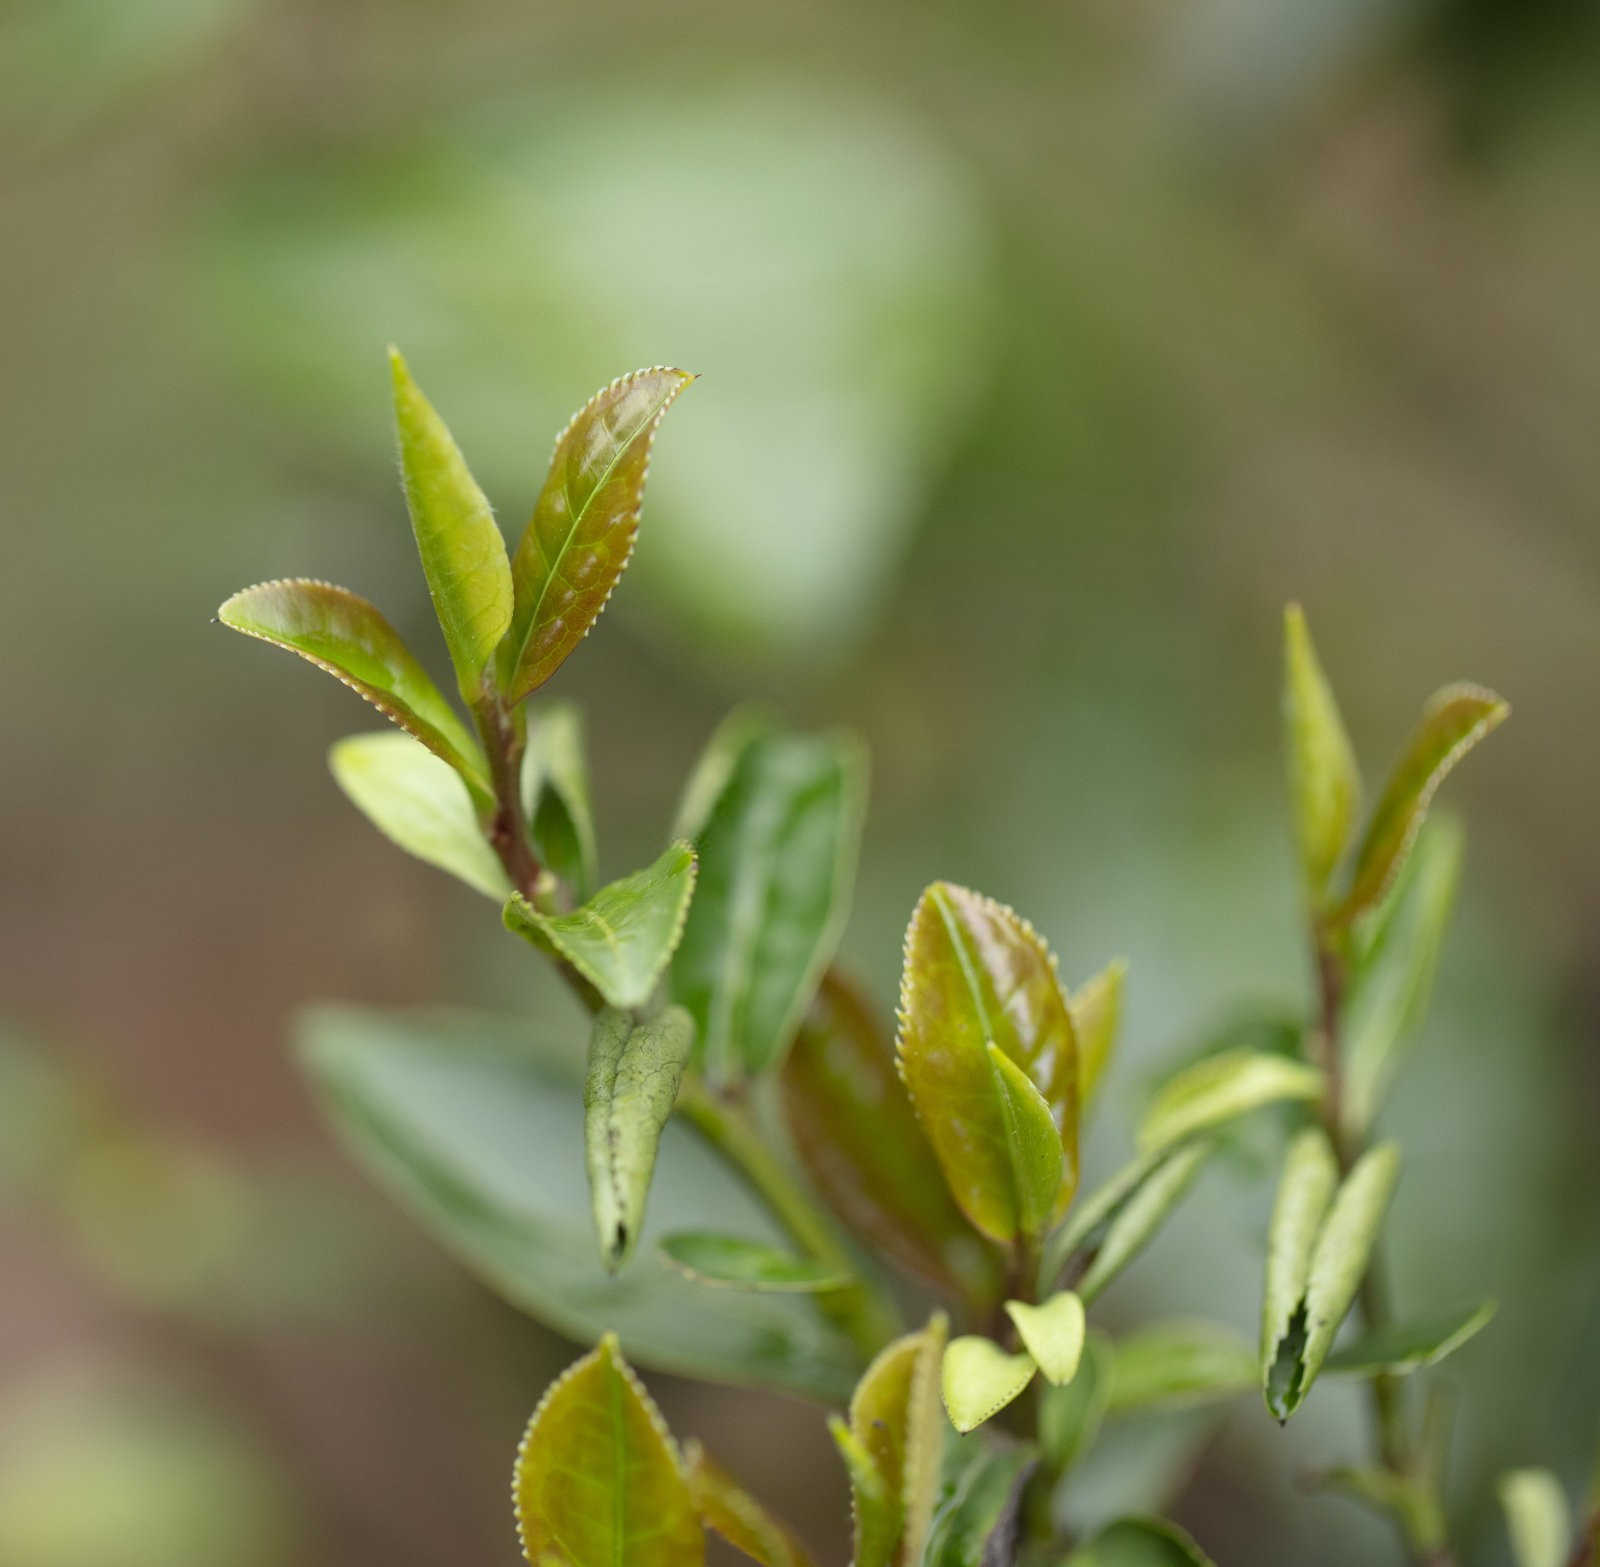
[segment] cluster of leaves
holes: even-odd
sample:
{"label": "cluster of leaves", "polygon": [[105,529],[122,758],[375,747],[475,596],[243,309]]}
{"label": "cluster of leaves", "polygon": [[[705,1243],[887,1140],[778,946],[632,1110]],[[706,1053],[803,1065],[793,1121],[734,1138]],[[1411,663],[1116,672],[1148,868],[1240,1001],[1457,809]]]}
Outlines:
{"label": "cluster of leaves", "polygon": [[[562,434],[530,524],[512,556],[450,435],[394,355],[395,407],[412,524],[470,729],[372,605],[318,581],[272,582],[229,599],[222,620],[310,659],[354,687],[403,730],[340,741],[330,763],[344,792],[390,839],[496,901],[505,925],[555,967],[592,1015],[585,1064],[537,1028],[506,1020],[325,1010],[305,1020],[303,1058],[333,1121],[353,1150],[417,1217],[503,1295],[560,1329],[600,1344],[553,1386],[533,1418],[516,1462],[517,1519],[530,1562],[685,1567],[703,1561],[707,1527],[770,1567],[807,1560],[795,1537],[699,1448],[679,1453],[626,1361],[848,1403],[831,1425],[855,1498],[855,1567],[1004,1567],[1020,1558],[1085,1567],[1208,1560],[1173,1524],[1130,1517],[1076,1543],[1057,1532],[1057,1494],[1107,1422],[1130,1412],[1222,1399],[1258,1384],[1273,1415],[1287,1420],[1324,1372],[1369,1379],[1385,1432],[1379,1462],[1325,1477],[1397,1518],[1418,1554],[1443,1550],[1442,1420],[1412,1433],[1397,1379],[1443,1358],[1486,1325],[1489,1302],[1390,1322],[1373,1287],[1376,1241],[1399,1172],[1398,1150],[1367,1135],[1424,1009],[1461,859],[1460,829],[1425,819],[1439,782],[1506,709],[1490,692],[1455,686],[1433,698],[1354,847],[1361,780],[1299,610],[1287,615],[1286,716],[1291,792],[1318,974],[1318,1004],[1302,1025],[1181,1064],[1151,1098],[1130,1164],[1078,1200],[1082,1121],[1114,1056],[1126,972],[1115,962],[1070,991],[1043,936],[1004,904],[945,881],[927,887],[908,923],[895,1034],[836,965],[865,806],[865,757],[848,735],[791,733],[764,716],[737,712],[717,731],[687,783],[663,853],[646,868],[601,885],[581,726],[570,707],[525,708],[598,617],[632,550],[655,428],[690,376],[659,368],[619,379],[591,399]],[[1287,1143],[1267,1247],[1259,1353],[1220,1325],[1158,1322],[1115,1339],[1087,1319],[1100,1292],[1142,1252],[1243,1118],[1273,1106]],[[901,1309],[918,1284],[943,1306],[907,1334]],[[1519,1481],[1514,1515],[1528,1534],[1537,1506]],[[1362,1331],[1336,1342],[1359,1297]],[[574,1174],[587,1171],[587,1222]]]}

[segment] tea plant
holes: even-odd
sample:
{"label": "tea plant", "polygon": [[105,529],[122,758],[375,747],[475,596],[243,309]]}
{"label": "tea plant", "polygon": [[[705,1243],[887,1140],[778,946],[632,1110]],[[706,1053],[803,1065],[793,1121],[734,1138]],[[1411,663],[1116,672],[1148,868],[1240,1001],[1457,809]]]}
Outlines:
{"label": "tea plant", "polygon": [[[302,655],[350,685],[399,727],[337,743],[330,764],[343,791],[395,843],[479,890],[593,1016],[584,1063],[556,1024],[459,1015],[320,1010],[302,1024],[302,1060],[331,1119],[357,1158],[488,1285],[551,1326],[599,1345],[556,1381],[532,1417],[515,1462],[514,1498],[523,1549],[536,1567],[693,1567],[712,1529],[767,1567],[807,1562],[801,1543],[697,1444],[677,1449],[629,1363],[802,1394],[846,1410],[829,1421],[854,1497],[855,1567],[1205,1563],[1202,1547],[1169,1522],[1138,1516],[1073,1541],[1059,1527],[1062,1484],[1108,1425],[1133,1412],[1260,1391],[1271,1416],[1286,1422],[1325,1375],[1361,1378],[1372,1404],[1376,1452],[1319,1477],[1394,1519],[1417,1562],[1452,1562],[1442,1495],[1449,1407],[1435,1385],[1418,1411],[1407,1386],[1488,1324],[1493,1303],[1391,1308],[1378,1240],[1402,1160],[1372,1129],[1424,1009],[1461,862],[1461,830],[1428,810],[1448,772],[1507,712],[1493,692],[1457,685],[1432,697],[1358,838],[1361,775],[1298,607],[1286,614],[1285,725],[1314,995],[1303,1024],[1224,1042],[1167,1075],[1137,1130],[1137,1157],[1080,1197],[1080,1132],[1114,1056],[1125,975],[1119,963],[1065,989],[1046,939],[1005,904],[943,881],[926,888],[907,928],[896,1034],[835,964],[864,814],[865,757],[848,735],[794,733],[749,712],[726,721],[691,776],[659,859],[602,886],[580,719],[569,706],[528,708],[599,617],[631,554],[655,431],[691,376],[660,367],[621,378],[595,395],[562,433],[531,520],[512,555],[448,430],[392,354],[403,479],[418,548],[466,717],[451,704],[374,605],[319,580],[273,581],[237,594],[218,611],[224,624]],[[1258,1352],[1223,1326],[1155,1322],[1115,1338],[1089,1319],[1101,1291],[1135,1260],[1246,1116],[1265,1122],[1285,1146],[1267,1245]],[[1553,1480],[1534,1471],[1507,1478],[1505,1502],[1522,1567],[1584,1560]]]}

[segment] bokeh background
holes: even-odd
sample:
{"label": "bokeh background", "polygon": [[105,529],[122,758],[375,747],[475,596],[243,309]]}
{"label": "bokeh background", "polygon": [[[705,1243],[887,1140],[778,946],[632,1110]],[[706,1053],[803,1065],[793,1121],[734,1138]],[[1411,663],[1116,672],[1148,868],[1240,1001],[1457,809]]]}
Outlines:
{"label": "bokeh background", "polygon": [[[1466,886],[1429,1027],[1386,1120],[1410,1150],[1389,1247],[1402,1303],[1497,1293],[1502,1315],[1449,1369],[1464,1393],[1450,1501],[1470,1563],[1506,1560],[1491,1479],[1508,1464],[1548,1463],[1577,1491],[1600,1439],[1600,834],[1600,49],[1590,0],[1093,0],[1077,5],[456,0],[19,0],[0,15],[0,477],[5,543],[0,585],[0,1559],[10,1567],[507,1567],[516,1560],[505,1483],[522,1420],[569,1349],[494,1301],[394,1213],[331,1147],[284,1050],[287,1020],[307,998],[485,1003],[533,1015],[561,1006],[474,896],[393,850],[348,808],[321,766],[326,744],[372,717],[332,681],[209,624],[214,604],[246,582],[308,572],[361,589],[442,665],[396,484],[382,345],[399,341],[513,530],[531,505],[555,428],[596,385],[635,365],[670,361],[703,373],[663,431],[637,561],[602,624],[558,679],[587,708],[607,873],[653,854],[691,757],[726,706],[754,695],[804,723],[848,722],[871,742],[875,785],[847,962],[887,1001],[907,911],[934,875],[975,883],[1030,913],[1079,979],[1119,952],[1132,960],[1126,1046],[1090,1149],[1091,1177],[1114,1166],[1155,1065],[1245,1005],[1298,1006],[1306,985],[1276,743],[1279,609],[1302,597],[1369,773],[1380,775],[1434,685],[1472,676],[1509,694],[1516,715],[1448,789],[1470,827]],[[1355,1391],[1328,1383],[1282,1434],[1251,1399],[1106,1455],[1083,1505],[1161,1494],[1225,1564],[1389,1562],[1390,1536],[1346,1503],[1297,1490],[1304,1466],[1357,1453],[1366,1435]],[[1207,1313],[1253,1333],[1265,1197],[1221,1174],[1105,1303],[1115,1317]],[[814,1409],[653,1379],[679,1431],[705,1433],[839,1561],[844,1483]]]}

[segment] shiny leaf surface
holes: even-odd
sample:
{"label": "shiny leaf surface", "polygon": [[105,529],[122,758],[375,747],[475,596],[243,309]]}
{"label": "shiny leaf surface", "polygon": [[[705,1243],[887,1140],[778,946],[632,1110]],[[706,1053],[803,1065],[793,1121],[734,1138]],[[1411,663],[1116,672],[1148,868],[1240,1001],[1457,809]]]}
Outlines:
{"label": "shiny leaf surface", "polygon": [[1339,1180],[1337,1161],[1327,1136],[1319,1127],[1300,1132],[1287,1151],[1269,1227],[1261,1326],[1260,1355],[1261,1384],[1269,1410],[1281,1419],[1287,1412],[1292,1381],[1300,1374],[1305,1332],[1304,1306],[1313,1253]]}
{"label": "shiny leaf surface", "polygon": [[324,1008],[306,1016],[299,1030],[301,1055],[323,1108],[352,1154],[437,1238],[504,1298],[571,1337],[591,1340],[614,1327],[631,1357],[663,1370],[714,1381],[774,1387],[822,1399],[844,1399],[856,1381],[861,1362],[850,1343],[805,1296],[706,1289],[687,1280],[655,1251],[662,1233],[705,1226],[782,1246],[786,1237],[760,1201],[730,1177],[727,1165],[688,1125],[674,1118],[663,1129],[641,1248],[625,1276],[609,1276],[596,1252],[586,1190],[580,1062],[571,1052],[540,1041],[523,1021],[441,1013],[392,1014]]}
{"label": "shiny leaf surface", "polygon": [[597,847],[581,715],[575,707],[564,703],[543,704],[530,714],[521,781],[524,810],[539,861],[585,901],[594,891],[598,877]]}
{"label": "shiny leaf surface", "polygon": [[1215,1151],[1214,1143],[1197,1141],[1174,1149],[1156,1164],[1112,1215],[1095,1255],[1077,1288],[1087,1306],[1143,1251],[1189,1190],[1200,1169]]}
{"label": "shiny leaf surface", "polygon": [[1243,1050],[1231,1050],[1203,1058],[1168,1081],[1156,1096],[1139,1127],[1138,1143],[1146,1153],[1270,1104],[1287,1100],[1315,1100],[1322,1092],[1322,1075],[1314,1066],[1281,1055]]}
{"label": "shiny leaf surface", "polygon": [[661,1240],[662,1254],[693,1280],[703,1284],[748,1291],[817,1293],[842,1288],[851,1282],[849,1275],[807,1258],[731,1235],[698,1230],[674,1232]]}
{"label": "shiny leaf surface", "polygon": [[1498,1492],[1506,1520],[1516,1567],[1563,1567],[1567,1560],[1572,1524],[1564,1490],[1556,1476],[1544,1469],[1523,1469],[1506,1473],[1499,1481]]}
{"label": "shiny leaf surface", "polygon": [[1328,1355],[1324,1372],[1369,1375],[1381,1371],[1400,1376],[1437,1364],[1478,1334],[1494,1318],[1497,1303],[1486,1301],[1388,1325],[1377,1331],[1362,1334],[1359,1338]]}
{"label": "shiny leaf surface", "polygon": [[469,792],[457,771],[406,733],[380,732],[349,737],[334,744],[329,753],[330,770],[342,791],[382,834],[408,853],[455,876],[499,903],[512,891],[503,868],[484,836]]}
{"label": "shiny leaf surface", "polygon": [[596,1238],[607,1268],[618,1269],[631,1253],[641,1231],[662,1130],[671,1114],[693,1046],[693,1024],[681,1009],[671,1007],[652,1019],[636,1023],[630,1014],[607,1007],[596,1016],[591,1032],[584,1096],[585,1155]]}
{"label": "shiny leaf surface", "polygon": [[596,1349],[572,1366],[549,1388],[526,1429],[515,1462],[513,1494],[519,1536],[526,1559],[537,1567],[698,1567],[705,1559],[704,1533],[670,1438],[654,1404],[622,1358],[615,1335],[607,1333]]}
{"label": "shiny leaf surface", "polygon": [[941,1373],[941,1393],[946,1410],[958,1433],[971,1432],[1013,1401],[1030,1383],[1038,1367],[1028,1352],[1009,1354],[987,1337],[971,1335],[954,1339],[945,1350]]}
{"label": "shiny leaf surface", "polygon": [[1427,703],[1420,724],[1391,774],[1361,844],[1350,889],[1338,908],[1337,918],[1347,920],[1380,902],[1405,860],[1439,785],[1464,755],[1509,715],[1509,705],[1493,692],[1471,685],[1454,685],[1437,692]]}
{"label": "shiny leaf surface", "polygon": [[1121,1023],[1122,1003],[1127,964],[1119,958],[1070,994],[1068,1000],[1078,1045],[1080,1108],[1085,1112],[1113,1056]]}
{"label": "shiny leaf surface", "polygon": [[310,579],[281,579],[242,590],[218,607],[217,618],[228,627],[295,653],[335,676],[437,755],[455,767],[486,803],[491,798],[480,750],[454,710],[390,624],[371,603],[344,589]]}
{"label": "shiny leaf surface", "polygon": [[1038,1306],[1015,1300],[1006,1302],[1005,1309],[1016,1328],[1023,1346],[1031,1355],[1046,1380],[1056,1387],[1072,1381],[1077,1372],[1084,1347],[1086,1327],[1083,1301],[1071,1291],[1062,1291]]}
{"label": "shiny leaf surface", "polygon": [[1031,1241],[1042,1235],[1055,1218],[1065,1173],[1065,1162],[1060,1136],[1050,1107],[1023,1068],[991,1042],[986,1048],[993,1072],[1005,1135],[1019,1230],[1023,1238]]}
{"label": "shiny leaf surface", "polygon": [[776,734],[755,738],[743,748],[695,841],[700,863],[699,889],[671,969],[672,998],[688,1008],[700,1029],[700,1058],[712,1083],[728,1083],[772,1069],[781,1061],[836,950],[848,912],[865,798],[865,757],[858,743],[849,737]]}
{"label": "shiny leaf surface", "polygon": [[948,1193],[938,1163],[895,1070],[893,1043],[863,995],[830,968],[783,1064],[780,1080],[783,1110],[791,1139],[814,1184],[844,1222],[874,1250],[936,1286],[955,1291],[980,1307],[993,1300],[1000,1289],[1000,1267],[994,1253],[975,1233]]}
{"label": "shiny leaf surface", "polygon": [[900,1070],[957,1203],[980,1231],[1005,1244],[1024,1232],[1028,1218],[1013,1162],[1011,1124],[988,1048],[991,1043],[1027,1075],[1049,1109],[1061,1145],[1065,1172],[1052,1213],[1059,1218],[1076,1188],[1079,1066],[1072,1020],[1047,946],[1027,922],[995,901],[947,883],[936,883],[923,892],[907,931],[901,989],[901,1025],[897,1048]]}
{"label": "shiny leaf surface", "polygon": [[1330,877],[1350,844],[1360,803],[1361,783],[1358,765],[1332,691],[1317,656],[1300,605],[1291,603],[1285,611],[1284,628],[1285,665],[1283,703],[1290,800],[1301,865],[1312,902],[1320,902]]}
{"label": "shiny leaf surface", "polygon": [[1149,1408],[1179,1408],[1232,1397],[1253,1387],[1257,1380],[1256,1356],[1247,1342],[1230,1330],[1211,1323],[1178,1321],[1154,1324],[1118,1339],[1112,1353],[1108,1414],[1122,1414]]}
{"label": "shiny leaf surface", "polygon": [[1063,1567],[1216,1567],[1214,1563],[1188,1534],[1172,1523],[1155,1518],[1129,1518],[1119,1520],[1098,1533],[1092,1541],[1072,1553]]}
{"label": "shiny leaf surface", "polygon": [[682,842],[673,844],[650,866],[603,888],[581,907],[567,914],[545,915],[517,893],[504,906],[506,927],[539,947],[556,951],[584,976],[613,1008],[634,1008],[648,1001],[682,935],[697,877],[694,851]]}
{"label": "shiny leaf surface", "polygon": [[491,660],[512,619],[512,578],[505,545],[489,505],[443,421],[417,387],[397,349],[389,349],[403,481],[419,555],[463,699],[471,706],[482,697]]}
{"label": "shiny leaf surface", "polygon": [[685,1476],[701,1523],[764,1567],[814,1567],[809,1555],[790,1529],[775,1518],[695,1441],[685,1447],[684,1462]]}
{"label": "shiny leaf surface", "polygon": [[547,478],[511,565],[515,603],[502,653],[502,681],[511,701],[520,701],[544,683],[567,658],[599,616],[633,552],[655,430],[668,407],[693,377],[679,370],[657,367],[622,377],[595,394],[558,437]]}

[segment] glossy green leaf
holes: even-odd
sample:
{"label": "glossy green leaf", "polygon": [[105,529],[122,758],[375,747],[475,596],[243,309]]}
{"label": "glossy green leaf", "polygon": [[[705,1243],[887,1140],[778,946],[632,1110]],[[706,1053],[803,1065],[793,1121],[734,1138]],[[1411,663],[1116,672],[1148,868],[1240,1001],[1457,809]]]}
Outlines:
{"label": "glossy green leaf", "polygon": [[617,1270],[631,1253],[643,1226],[645,1209],[663,1127],[670,1116],[693,1046],[693,1024],[681,1009],[670,1007],[652,1019],[637,1023],[629,1013],[607,1007],[596,1016],[591,1032],[584,1096],[585,1153],[596,1238],[608,1269]]}
{"label": "glossy green leaf", "polygon": [[849,1275],[822,1263],[739,1237],[701,1230],[675,1232],[663,1238],[660,1248],[667,1259],[698,1283],[748,1291],[817,1293],[843,1288],[852,1282]]}
{"label": "glossy green leaf", "polygon": [[1146,1153],[1231,1120],[1269,1104],[1289,1100],[1315,1101],[1322,1093],[1322,1075],[1316,1067],[1281,1055],[1243,1050],[1230,1050],[1203,1058],[1168,1081],[1156,1096],[1139,1127],[1138,1143]]}
{"label": "glossy green leaf", "polygon": [[1497,1309],[1494,1301],[1483,1301],[1469,1306],[1435,1312],[1423,1317],[1392,1324],[1366,1334],[1329,1354],[1323,1371],[1369,1376],[1381,1371],[1400,1376],[1437,1364],[1478,1334],[1493,1318]]}
{"label": "glossy green leaf", "polygon": [[526,1559],[537,1567],[697,1567],[705,1561],[704,1534],[674,1447],[654,1403],[622,1358],[616,1335],[607,1333],[596,1349],[573,1365],[550,1386],[529,1423],[518,1450],[513,1479],[513,1496],[519,1537]]}
{"label": "glossy green leaf", "polygon": [[1469,685],[1453,685],[1438,692],[1426,703],[1421,722],[1393,771],[1361,843],[1351,886],[1338,908],[1336,918],[1345,922],[1380,902],[1404,862],[1438,787],[1459,760],[1509,715],[1509,705],[1492,691]]}
{"label": "glossy green leaf", "polygon": [[1162,1519],[1135,1517],[1119,1520],[1098,1533],[1088,1544],[1077,1549],[1068,1557],[1063,1567],[1216,1567],[1214,1563],[1188,1534],[1176,1525]]}
{"label": "glossy green leaf", "polygon": [[837,948],[849,907],[865,797],[865,756],[858,742],[847,737],[775,734],[754,739],[742,749],[696,840],[700,866],[699,890],[671,969],[671,993],[697,1019],[705,1073],[715,1083],[731,1083],[779,1065]]}
{"label": "glossy green leaf", "polygon": [[530,714],[521,780],[523,806],[538,860],[574,891],[581,902],[594,892],[598,877],[597,842],[591,802],[581,714],[570,703],[543,704]]}
{"label": "glossy green leaf", "polygon": [[486,803],[491,797],[480,749],[454,710],[390,624],[372,604],[345,589],[310,579],[280,579],[244,589],[219,606],[217,618],[228,627],[295,653],[335,676],[437,755],[455,767]]}
{"label": "glossy green leaf", "polygon": [[1110,1340],[1102,1333],[1088,1333],[1076,1374],[1067,1384],[1043,1388],[1039,1405],[1038,1439],[1045,1456],[1059,1472],[1064,1472],[1094,1445],[1109,1405],[1114,1369],[1114,1350]]}
{"label": "glossy green leaf", "polygon": [[900,1071],[957,1203],[977,1227],[996,1241],[1008,1243],[1029,1228],[1030,1207],[1017,1186],[1011,1118],[988,1047],[992,1044],[1029,1078],[1051,1113],[1065,1164],[1052,1216],[1059,1218],[1076,1188],[1079,1073],[1076,1035],[1050,950],[1030,925],[1008,908],[968,890],[941,881],[924,891],[907,930],[901,988],[901,1025],[897,1048]]}
{"label": "glossy green leaf", "polygon": [[715,1532],[763,1567],[812,1567],[811,1558],[791,1530],[774,1517],[719,1464],[707,1454],[697,1441],[686,1444],[684,1455],[685,1476],[702,1526]]}
{"label": "glossy green leaf", "polygon": [[936,1314],[926,1328],[896,1340],[879,1353],[858,1384],[850,1403],[849,1428],[881,1484],[882,1516],[874,1522],[872,1498],[867,1498],[867,1528],[863,1530],[862,1497],[857,1494],[857,1567],[865,1567],[869,1558],[898,1567],[919,1567],[937,1494],[945,1428],[939,1405],[939,1378],[947,1331],[945,1317]]}
{"label": "glossy green leaf", "polygon": [[1020,1507],[1024,1489],[1037,1461],[1027,1447],[994,1446],[976,1441],[960,1445],[954,1474],[931,1525],[922,1567],[1004,1567],[1017,1559]]}
{"label": "glossy green leaf", "polygon": [[847,1398],[861,1367],[855,1348],[808,1296],[705,1289],[688,1280],[656,1251],[660,1235],[689,1227],[710,1228],[782,1247],[787,1237],[761,1201],[731,1176],[721,1157],[677,1117],[663,1128],[642,1243],[626,1275],[609,1277],[596,1250],[586,1187],[581,1059],[540,1040],[524,1021],[441,1013],[393,1014],[326,1008],[306,1016],[299,1029],[301,1054],[322,1106],[350,1151],[432,1234],[505,1298],[572,1338],[593,1340],[604,1328],[616,1329],[631,1358],[660,1369],[713,1381],[773,1387],[823,1399]]}
{"label": "glossy green leaf", "polygon": [[581,907],[567,914],[545,915],[517,893],[505,905],[504,922],[509,929],[545,950],[553,949],[574,966],[613,1008],[635,1008],[647,1003],[683,933],[696,881],[696,856],[687,843],[676,842],[650,866],[606,886]]}
{"label": "glossy green leaf", "polygon": [[1464,833],[1457,820],[1438,816],[1425,823],[1351,982],[1344,1013],[1345,1071],[1343,1106],[1347,1126],[1359,1134],[1370,1125],[1401,1063],[1403,1042],[1418,1030],[1426,1012],[1435,966],[1452,910],[1463,856]]}
{"label": "glossy green leaf", "polygon": [[669,406],[694,377],[680,370],[656,367],[618,378],[593,396],[558,437],[545,483],[511,565],[515,603],[502,652],[502,682],[511,701],[520,701],[548,680],[597,620],[630,558],[636,536],[654,433]]}
{"label": "glossy green leaf", "polygon": [[986,1048],[994,1074],[1009,1158],[1019,1231],[1029,1241],[1041,1236],[1055,1218],[1065,1175],[1065,1160],[1060,1135],[1049,1106],[1024,1069],[992,1042]]}
{"label": "glossy green leaf", "polygon": [[1117,1339],[1112,1354],[1108,1413],[1115,1415],[1151,1408],[1179,1408],[1233,1397],[1257,1384],[1256,1357],[1250,1345],[1233,1331],[1211,1323],[1178,1321],[1155,1324]]}
{"label": "glossy green leaf", "polygon": [[813,1183],[840,1218],[878,1254],[937,1286],[955,1291],[980,1308],[995,1299],[1001,1286],[999,1262],[993,1250],[977,1235],[950,1197],[935,1157],[895,1069],[893,1041],[863,996],[834,969],[829,970],[784,1062],[779,1080],[785,1121],[795,1148]]}
{"label": "glossy green leaf", "polygon": [[732,780],[735,767],[752,744],[773,735],[775,724],[761,708],[747,705],[735,708],[717,725],[686,781],[680,798],[670,836],[693,841],[700,836],[718,802]]}
{"label": "glossy green leaf", "polygon": [[1214,1143],[1199,1140],[1177,1147],[1155,1165],[1111,1217],[1097,1250],[1077,1289],[1087,1306],[1138,1256],[1188,1192],[1200,1169],[1216,1150]]}
{"label": "glossy green leaf", "polygon": [[1086,1328],[1084,1302],[1072,1291],[1061,1291],[1038,1306],[1015,1300],[1006,1302],[1005,1309],[1016,1328],[1023,1347],[1030,1353],[1046,1380],[1054,1386],[1065,1385],[1076,1375],[1084,1348]]}
{"label": "glossy green leaf", "polygon": [[1292,603],[1286,608],[1284,624],[1285,668],[1283,703],[1290,798],[1301,863],[1312,901],[1320,902],[1330,877],[1350,844],[1360,803],[1361,783],[1358,766],[1332,691],[1313,646],[1301,606]]}
{"label": "glossy green leaf", "polygon": [[1260,1357],[1261,1385],[1269,1410],[1281,1419],[1287,1416],[1294,1382],[1301,1374],[1306,1328],[1304,1309],[1313,1253],[1340,1178],[1336,1157],[1324,1131],[1311,1127],[1297,1136],[1287,1151],[1269,1229],[1261,1326]]}
{"label": "glossy green leaf", "polygon": [[971,1432],[1009,1404],[1028,1386],[1038,1368],[1030,1353],[1010,1354],[985,1336],[971,1335],[954,1339],[945,1350],[941,1373],[941,1395],[952,1424],[961,1433]]}
{"label": "glossy green leaf", "polygon": [[410,854],[453,875],[499,903],[512,891],[504,869],[484,836],[469,792],[456,770],[407,734],[389,731],[349,737],[334,744],[329,753],[329,766],[341,790],[381,833]]}
{"label": "glossy green leaf", "polygon": [[891,1493],[883,1476],[863,1443],[844,1419],[836,1415],[828,1417],[827,1428],[845,1464],[851,1485],[854,1541],[852,1567],[892,1567],[901,1537],[902,1513],[898,1497]]}
{"label": "glossy green leaf", "polygon": [[1558,1479],[1547,1470],[1530,1468],[1509,1472],[1499,1480],[1498,1493],[1506,1519],[1516,1567],[1565,1567],[1571,1542],[1572,1524],[1566,1495]]}
{"label": "glossy green leaf", "polygon": [[1070,994],[1068,1000],[1078,1046],[1080,1108],[1086,1110],[1113,1055],[1121,1023],[1122,1002],[1127,966],[1126,961],[1119,958]]}
{"label": "glossy green leaf", "polygon": [[464,700],[471,706],[482,698],[494,653],[512,621],[512,574],[504,543],[490,507],[443,421],[416,386],[399,351],[389,348],[403,481],[417,545],[432,599]]}

